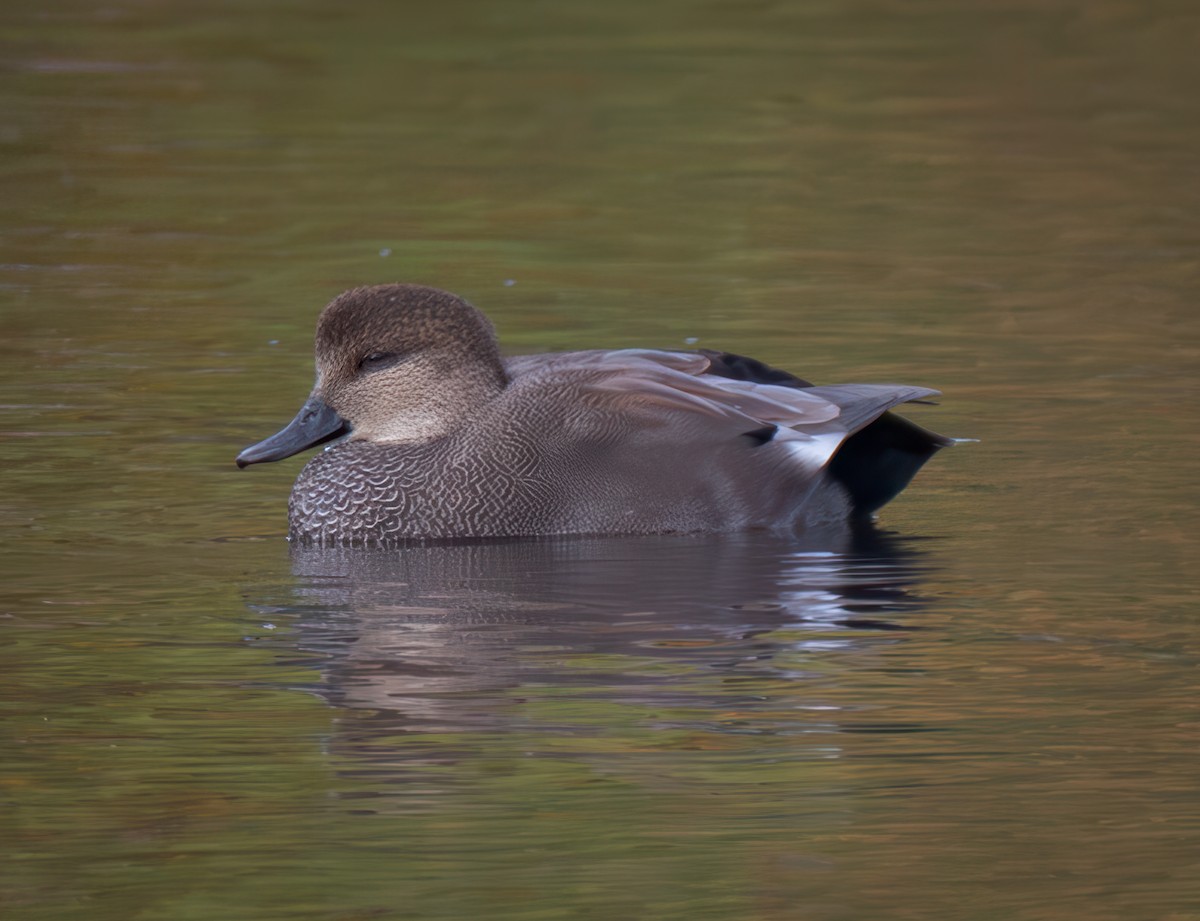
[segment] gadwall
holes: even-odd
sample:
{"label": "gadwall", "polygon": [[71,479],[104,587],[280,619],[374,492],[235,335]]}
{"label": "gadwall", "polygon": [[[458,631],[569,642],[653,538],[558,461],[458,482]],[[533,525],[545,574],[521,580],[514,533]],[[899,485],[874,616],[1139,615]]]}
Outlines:
{"label": "gadwall", "polygon": [[353,289],[332,300],[319,317],[316,334],[316,384],[307,402],[287,428],[239,454],[238,467],[281,459],[338,438],[306,464],[295,483],[289,503],[290,537],[309,544],[384,544],[411,539],[587,534],[713,532],[760,528],[794,530],[868,516],[901,491],[927,459],[950,441],[887,411],[896,405],[936,395],[932,389],[893,384],[816,386],[752,359],[718,351],[601,350],[502,358],[492,324],[480,311],[453,294],[427,287],[396,284]]}

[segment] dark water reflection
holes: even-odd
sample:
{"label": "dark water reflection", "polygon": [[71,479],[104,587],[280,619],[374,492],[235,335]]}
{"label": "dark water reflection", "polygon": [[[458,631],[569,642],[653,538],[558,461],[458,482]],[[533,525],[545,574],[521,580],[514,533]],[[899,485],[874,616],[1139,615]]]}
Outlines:
{"label": "dark water reflection", "polygon": [[[722,734],[788,735],[837,732],[837,707],[820,696],[830,657],[888,642],[919,626],[920,601],[910,593],[924,560],[915,542],[870,529],[800,543],[769,536],[574,539],[414,546],[398,551],[295,549],[293,559],[301,604],[293,611],[300,649],[321,654],[319,695],[338,708],[360,711],[367,717],[344,724],[333,745],[339,753],[408,770],[403,734],[521,731],[537,746],[537,736],[598,735],[597,704],[606,704],[618,726],[635,717],[650,729]],[[549,720],[539,710],[551,698],[559,704]],[[833,751],[827,738],[818,744],[826,757]],[[786,689],[787,703],[780,711],[779,689]]]}

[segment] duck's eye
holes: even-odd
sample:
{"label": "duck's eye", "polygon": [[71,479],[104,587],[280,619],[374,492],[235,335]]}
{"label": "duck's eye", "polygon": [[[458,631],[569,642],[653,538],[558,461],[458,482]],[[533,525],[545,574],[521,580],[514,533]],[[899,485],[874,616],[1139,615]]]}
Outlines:
{"label": "duck's eye", "polygon": [[377,371],[390,366],[398,361],[400,356],[396,353],[392,352],[372,352],[361,359],[359,363],[359,370],[365,372]]}

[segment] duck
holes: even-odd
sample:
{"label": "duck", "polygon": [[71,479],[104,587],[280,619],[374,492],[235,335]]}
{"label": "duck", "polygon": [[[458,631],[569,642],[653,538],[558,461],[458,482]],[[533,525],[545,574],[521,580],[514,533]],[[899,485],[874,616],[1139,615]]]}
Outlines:
{"label": "duck", "polygon": [[280,431],[240,452],[237,467],[277,461],[324,444],[299,472],[288,502],[289,539],[306,544],[384,546],[410,541],[574,535],[694,534],[754,530],[791,531],[869,518],[902,490],[933,453],[953,442],[890,411],[903,403],[930,400],[936,390],[900,384],[817,385],[751,358],[717,350],[605,349],[503,357],[493,323],[466,300],[445,290],[413,284],[384,284],[346,290],[323,309],[315,327],[316,386],[293,420]]}

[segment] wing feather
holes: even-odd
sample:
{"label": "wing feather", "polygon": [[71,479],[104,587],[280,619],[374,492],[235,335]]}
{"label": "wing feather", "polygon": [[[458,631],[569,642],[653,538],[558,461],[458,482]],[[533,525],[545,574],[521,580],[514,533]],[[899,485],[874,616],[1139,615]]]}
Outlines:
{"label": "wing feather", "polygon": [[697,419],[708,419],[713,426],[712,436],[732,438],[770,426],[777,426],[777,434],[766,441],[778,443],[802,466],[813,470],[827,464],[844,440],[899,404],[936,395],[937,391],[905,385],[881,384],[851,384],[800,388],[793,382],[779,384],[732,378],[708,372],[713,361],[702,353],[644,349],[629,349],[550,354],[509,359],[509,373],[530,380],[569,382],[579,389],[580,397],[597,408],[637,415],[646,426],[657,427],[682,414]]}

